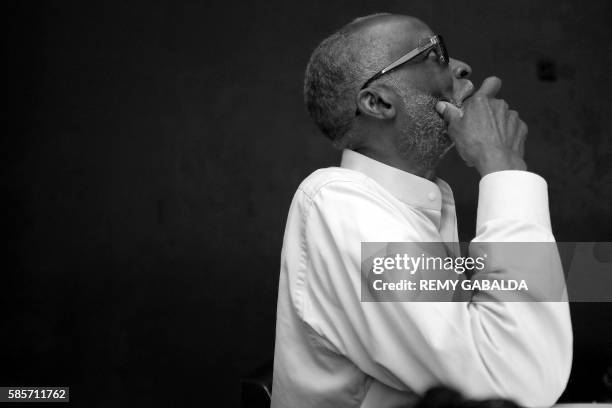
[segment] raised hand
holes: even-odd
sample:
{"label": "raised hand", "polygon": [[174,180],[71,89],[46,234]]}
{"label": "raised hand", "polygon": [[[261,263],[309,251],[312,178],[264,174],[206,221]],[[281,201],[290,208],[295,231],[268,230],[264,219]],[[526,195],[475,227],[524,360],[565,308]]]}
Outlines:
{"label": "raised hand", "polygon": [[460,155],[469,166],[474,166],[482,176],[496,171],[507,170],[526,170],[527,166],[523,159],[524,151],[524,144],[528,131],[527,126],[519,117],[517,112],[508,108],[508,104],[504,100],[495,98],[501,87],[501,79],[494,77],[490,77],[484,80],[479,90],[475,92],[473,96],[465,100],[461,109],[447,102],[438,102],[436,109],[448,123],[448,133],[453,140]]}

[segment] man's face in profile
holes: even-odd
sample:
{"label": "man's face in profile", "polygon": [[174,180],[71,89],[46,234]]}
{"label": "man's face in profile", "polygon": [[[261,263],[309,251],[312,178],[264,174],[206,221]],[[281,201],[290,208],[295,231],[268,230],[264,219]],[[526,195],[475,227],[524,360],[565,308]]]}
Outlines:
{"label": "man's face in profile", "polygon": [[[467,78],[472,70],[467,64],[451,58],[448,64],[442,63],[434,48],[418,56],[392,73],[389,82],[402,102],[398,108],[397,121],[399,136],[396,146],[402,156],[409,157],[427,168],[433,168],[453,144],[446,132],[446,124],[435,109],[436,103],[441,100],[450,102],[458,106],[473,92],[473,85]],[[390,40],[389,54],[391,58],[396,58],[419,46],[422,42],[434,35],[433,31],[422,22],[416,19],[398,16],[398,18],[391,20],[383,29]]]}

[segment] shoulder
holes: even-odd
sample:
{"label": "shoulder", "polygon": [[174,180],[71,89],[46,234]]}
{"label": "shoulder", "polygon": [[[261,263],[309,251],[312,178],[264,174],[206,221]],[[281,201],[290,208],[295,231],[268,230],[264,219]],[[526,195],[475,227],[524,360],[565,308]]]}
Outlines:
{"label": "shoulder", "polygon": [[330,167],[316,170],[300,183],[297,191],[303,193],[308,199],[313,200],[325,193],[343,187],[348,189],[357,190],[369,189],[369,178],[365,175],[356,171],[337,167]]}
{"label": "shoulder", "polygon": [[317,170],[308,176],[299,186],[295,196],[293,204],[306,219],[316,212],[318,218],[329,219],[335,223],[348,223],[363,222],[364,218],[376,219],[382,216],[391,214],[394,218],[400,216],[399,203],[389,192],[365,174],[353,170],[336,167],[332,167]]}
{"label": "shoulder", "polygon": [[292,203],[288,223],[292,227],[290,231],[299,231],[303,240],[309,240],[318,249],[328,238],[344,245],[352,245],[357,248],[360,242],[397,242],[422,240],[420,231],[424,228],[422,218],[414,209],[405,205],[367,175],[353,170],[333,167],[317,170],[310,175],[300,184]]}

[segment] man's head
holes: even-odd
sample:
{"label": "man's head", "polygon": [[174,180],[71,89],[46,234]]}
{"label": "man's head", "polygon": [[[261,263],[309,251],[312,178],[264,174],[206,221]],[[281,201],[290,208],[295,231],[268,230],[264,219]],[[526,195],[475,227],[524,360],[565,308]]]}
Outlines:
{"label": "man's head", "polygon": [[453,59],[447,64],[441,62],[434,49],[422,53],[414,59],[379,77],[361,89],[368,79],[401,56],[421,45],[434,34],[429,27],[419,20],[411,17],[387,14],[376,14],[355,20],[327,38],[313,52],[306,70],[304,90],[307,108],[320,129],[339,148],[347,147],[368,152],[373,156],[382,157],[391,162],[402,160],[416,168],[433,168],[442,154],[451,144],[445,133],[445,124],[435,110],[435,104],[439,99],[459,104],[473,91],[473,86],[467,78],[472,71],[467,64]]}

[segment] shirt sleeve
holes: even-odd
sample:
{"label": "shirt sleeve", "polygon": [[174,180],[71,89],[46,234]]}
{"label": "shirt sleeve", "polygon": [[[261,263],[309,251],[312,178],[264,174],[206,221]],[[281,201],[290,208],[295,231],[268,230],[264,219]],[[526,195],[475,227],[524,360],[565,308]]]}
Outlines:
{"label": "shirt sleeve", "polygon": [[[571,363],[571,328],[567,303],[519,303],[501,302],[479,303],[361,302],[361,242],[419,242],[422,238],[420,222],[413,222],[411,217],[357,183],[341,182],[328,184],[313,196],[303,224],[305,257],[307,261],[298,287],[300,303],[298,314],[316,335],[316,341],[332,352],[345,356],[369,376],[395,389],[422,393],[430,387],[440,383],[455,387],[472,398],[506,397],[528,406],[552,405],[560,395],[566,384]],[[552,239],[547,207],[529,211],[529,207],[547,205],[545,182],[530,173],[503,172],[485,177],[481,183],[477,240],[490,239],[496,242],[531,239],[544,241]],[[522,194],[518,186],[529,182],[533,190]],[[515,189],[499,189],[497,183],[512,183]],[[505,205],[508,211],[500,210],[500,205]]]}
{"label": "shirt sleeve", "polygon": [[[508,170],[491,173],[482,178],[479,185],[479,197],[477,217],[477,235],[482,240],[483,231],[491,221],[502,220],[506,223],[516,222],[525,225],[530,225],[535,228],[524,237],[532,241],[555,241],[552,236],[546,182],[541,176],[525,171]],[[515,240],[515,236],[501,235],[487,238],[501,239],[507,242],[509,237]],[[534,232],[539,227],[539,233]]]}

